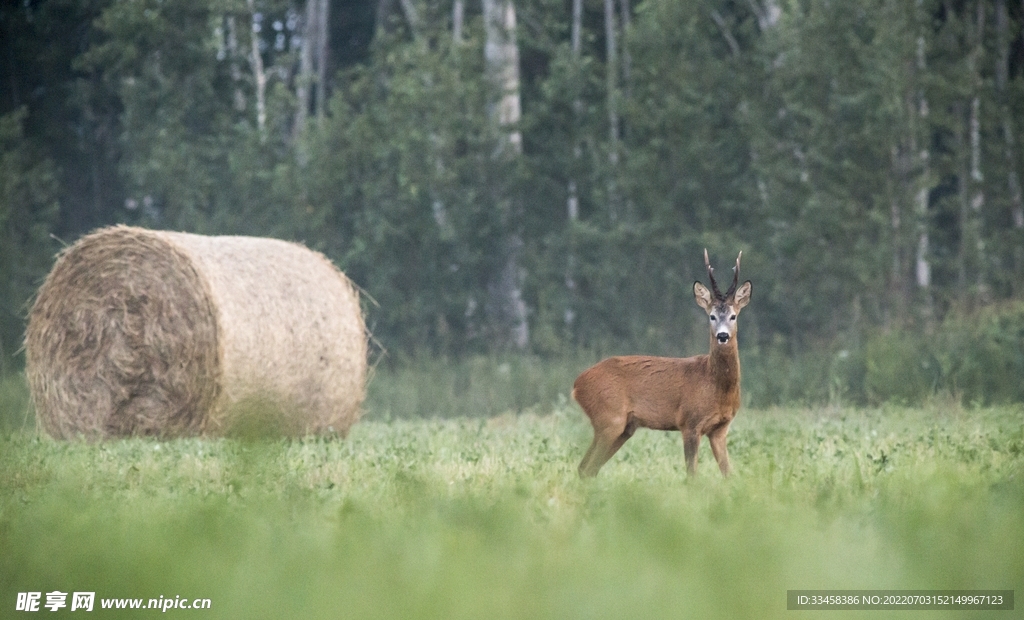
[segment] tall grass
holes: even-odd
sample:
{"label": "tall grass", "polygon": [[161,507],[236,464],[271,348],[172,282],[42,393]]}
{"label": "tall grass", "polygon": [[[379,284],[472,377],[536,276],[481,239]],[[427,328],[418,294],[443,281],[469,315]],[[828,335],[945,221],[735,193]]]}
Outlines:
{"label": "tall grass", "polygon": [[440,360],[424,357],[408,359],[393,365],[380,364],[375,370],[369,383],[365,407],[367,419],[489,417],[505,413],[532,410],[549,410],[553,407],[567,402],[575,378],[583,369],[597,361],[597,355],[581,353],[564,358],[549,358],[525,355],[511,355],[498,357],[472,356],[460,359]]}
{"label": "tall grass", "polygon": [[35,423],[34,412],[32,407],[28,389],[23,373],[0,376],[0,433],[21,429],[28,429],[33,427]]}
{"label": "tall grass", "polygon": [[[51,441],[20,430],[0,437],[0,608],[12,610],[17,591],[96,591],[98,597],[207,597],[214,605],[203,617],[246,618],[582,618],[661,617],[786,618],[786,589],[822,588],[1014,588],[1024,580],[1024,413],[1020,408],[966,409],[948,403],[925,408],[741,410],[730,437],[735,476],[722,480],[705,445],[700,453],[702,476],[686,479],[679,435],[639,431],[593,481],[578,481],[574,469],[589,440],[589,426],[575,406],[557,406],[542,415],[503,415],[492,418],[366,420],[346,439],[272,440],[190,439],[162,442],[134,439],[93,444]],[[887,618],[884,612],[836,612],[841,618]],[[914,618],[952,618],[947,612],[918,612]]]}
{"label": "tall grass", "polygon": [[[986,308],[974,314],[953,314],[929,333],[896,329],[872,332],[844,346],[838,341],[826,347],[792,351],[783,343],[742,342],[740,349],[743,372],[743,401],[745,407],[840,405],[877,406],[887,403],[908,406],[923,405],[936,398],[968,405],[1002,405],[1024,401],[1024,302]],[[533,408],[546,409],[566,403],[575,377],[600,357],[594,352],[580,351],[559,357],[527,356],[487,357],[481,356],[449,360],[414,357],[379,366],[369,386],[367,409],[372,419],[487,416]],[[704,348],[684,352],[688,354],[705,353]]]}

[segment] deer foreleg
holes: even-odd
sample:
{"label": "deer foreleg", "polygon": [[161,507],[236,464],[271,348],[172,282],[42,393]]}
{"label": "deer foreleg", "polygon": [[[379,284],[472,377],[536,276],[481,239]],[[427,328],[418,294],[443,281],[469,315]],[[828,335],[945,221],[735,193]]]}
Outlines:
{"label": "deer foreleg", "polygon": [[730,466],[726,440],[729,427],[729,423],[725,423],[713,429],[708,435],[713,454],[724,477],[730,474]]}

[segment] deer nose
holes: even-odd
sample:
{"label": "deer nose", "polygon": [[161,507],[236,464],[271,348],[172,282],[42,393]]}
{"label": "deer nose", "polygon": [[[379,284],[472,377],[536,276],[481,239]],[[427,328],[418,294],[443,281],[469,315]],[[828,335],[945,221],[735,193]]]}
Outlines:
{"label": "deer nose", "polygon": [[717,339],[720,344],[726,344],[730,338],[730,334],[727,332],[719,332],[717,335]]}

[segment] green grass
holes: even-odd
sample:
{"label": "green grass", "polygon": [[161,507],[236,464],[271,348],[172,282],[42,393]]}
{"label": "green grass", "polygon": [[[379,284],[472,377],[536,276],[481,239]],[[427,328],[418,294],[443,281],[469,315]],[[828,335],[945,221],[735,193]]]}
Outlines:
{"label": "green grass", "polygon": [[30,400],[28,388],[23,374],[0,376],[0,433],[21,429],[33,428],[35,422]]}
{"label": "green grass", "polygon": [[[1022,589],[1024,574],[1024,411],[1019,407],[969,410],[938,402],[920,409],[740,411],[729,439],[735,475],[723,481],[704,441],[699,479],[686,479],[678,434],[640,431],[591,482],[577,480],[575,468],[590,439],[588,422],[573,404],[534,414],[442,420],[367,420],[354,427],[348,439],[264,440],[189,439],[164,442],[136,439],[91,444],[53,441],[22,429],[0,435],[0,617],[12,616],[18,591],[95,591],[98,597],[210,597],[209,611],[169,610],[170,615],[236,618],[675,618],[904,617],[898,612],[786,612],[786,589]],[[913,618],[1020,617],[1020,612],[957,613],[917,611]],[[146,609],[126,618],[157,614]],[[101,618],[119,613],[96,609]]]}
{"label": "green grass", "polygon": [[380,420],[415,418],[490,417],[512,411],[539,410],[549,412],[553,406],[566,404],[576,375],[599,359],[596,354],[578,353],[562,360],[536,356],[512,355],[503,357],[469,356],[457,360],[437,359],[422,356],[391,363],[387,359],[377,367],[368,386],[365,406],[367,419]]}

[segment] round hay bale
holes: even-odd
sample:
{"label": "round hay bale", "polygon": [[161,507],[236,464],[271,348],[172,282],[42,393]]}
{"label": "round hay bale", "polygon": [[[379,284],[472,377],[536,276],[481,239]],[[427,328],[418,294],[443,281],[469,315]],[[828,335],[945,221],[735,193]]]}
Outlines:
{"label": "round hay bale", "polygon": [[143,435],[169,437],[201,434],[222,435],[239,428],[264,434],[345,433],[360,415],[366,380],[367,337],[357,292],[351,282],[325,257],[301,245],[274,239],[231,236],[216,237],[116,226],[93,232],[63,251],[40,289],[30,312],[26,336],[26,371],[38,423],[55,438]]}

